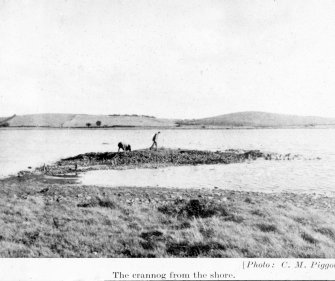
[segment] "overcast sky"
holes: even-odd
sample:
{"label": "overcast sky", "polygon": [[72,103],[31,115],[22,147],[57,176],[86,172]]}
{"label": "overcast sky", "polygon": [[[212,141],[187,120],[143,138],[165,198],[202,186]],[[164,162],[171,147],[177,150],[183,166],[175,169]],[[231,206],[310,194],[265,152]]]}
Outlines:
{"label": "overcast sky", "polygon": [[335,1],[284,1],[276,0],[248,1],[164,0],[140,1],[87,0],[47,1],[42,0],[14,1],[0,0],[0,115],[42,113],[77,113],[100,114],[128,113],[145,114],[173,118],[194,118],[211,116],[239,111],[259,111],[335,117]]}

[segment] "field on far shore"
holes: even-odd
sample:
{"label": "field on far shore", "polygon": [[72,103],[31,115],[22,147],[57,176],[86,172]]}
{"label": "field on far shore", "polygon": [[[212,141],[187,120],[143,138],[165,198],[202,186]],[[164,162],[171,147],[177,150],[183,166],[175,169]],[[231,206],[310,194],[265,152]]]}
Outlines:
{"label": "field on far shore", "polygon": [[161,149],[157,151],[142,150],[123,153],[88,153],[61,160],[53,165],[0,180],[0,257],[159,257],[199,257],[298,258],[335,258],[335,198],[311,194],[245,192],[215,188],[209,189],[139,188],[130,187],[112,188],[79,185],[71,178],[50,176],[55,174],[60,175],[92,169],[122,169],[138,167],[154,168],[163,165],[184,165],[218,163],[226,164],[263,157],[267,159],[273,156],[256,151],[237,151],[215,152],[188,150]]}

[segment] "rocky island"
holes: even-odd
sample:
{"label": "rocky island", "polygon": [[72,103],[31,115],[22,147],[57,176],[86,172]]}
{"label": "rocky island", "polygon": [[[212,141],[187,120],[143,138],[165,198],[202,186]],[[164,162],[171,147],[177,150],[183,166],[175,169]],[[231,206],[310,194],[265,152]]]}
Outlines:
{"label": "rocky island", "polygon": [[258,158],[267,158],[274,154],[263,153],[258,150],[239,150],[215,151],[217,152],[183,149],[172,149],[163,148],[156,150],[143,149],[129,152],[120,152],[87,153],[63,159],[51,165],[44,166],[37,168],[35,172],[40,172],[48,175],[59,176],[70,176],[76,173],[92,170],[120,169],[143,168],[155,168],[171,166],[191,165],[212,164],[226,164],[242,162],[249,159],[254,160]]}

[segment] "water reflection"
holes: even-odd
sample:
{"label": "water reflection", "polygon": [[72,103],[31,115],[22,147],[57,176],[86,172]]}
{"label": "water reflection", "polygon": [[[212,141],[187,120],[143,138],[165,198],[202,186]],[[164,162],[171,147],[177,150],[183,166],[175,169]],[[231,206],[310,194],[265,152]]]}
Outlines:
{"label": "water reflection", "polygon": [[320,161],[315,160],[311,161],[272,161],[259,160],[251,162],[225,165],[209,165],[189,166],[173,167],[153,169],[110,170],[102,171],[91,171],[81,175],[79,182],[86,185],[95,185],[113,187],[125,186],[148,187],[165,187],[188,188],[214,188],[255,191],[270,192],[279,192],[283,191],[292,192],[302,192],[332,195],[334,191],[335,181],[333,175],[335,171],[334,166],[317,165]]}

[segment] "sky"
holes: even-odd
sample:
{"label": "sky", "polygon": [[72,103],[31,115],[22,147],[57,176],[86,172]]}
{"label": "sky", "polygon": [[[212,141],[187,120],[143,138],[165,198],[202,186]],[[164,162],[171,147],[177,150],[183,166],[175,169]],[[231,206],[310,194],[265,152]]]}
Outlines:
{"label": "sky", "polygon": [[287,0],[263,0],[259,1],[223,0],[217,1],[201,0],[138,0],[134,1],[120,0],[57,0],[53,1],[37,0],[0,0],[0,115],[46,113],[127,114],[142,114],[170,118],[200,118],[241,111],[262,111],[291,114],[335,117],[335,1]]}

